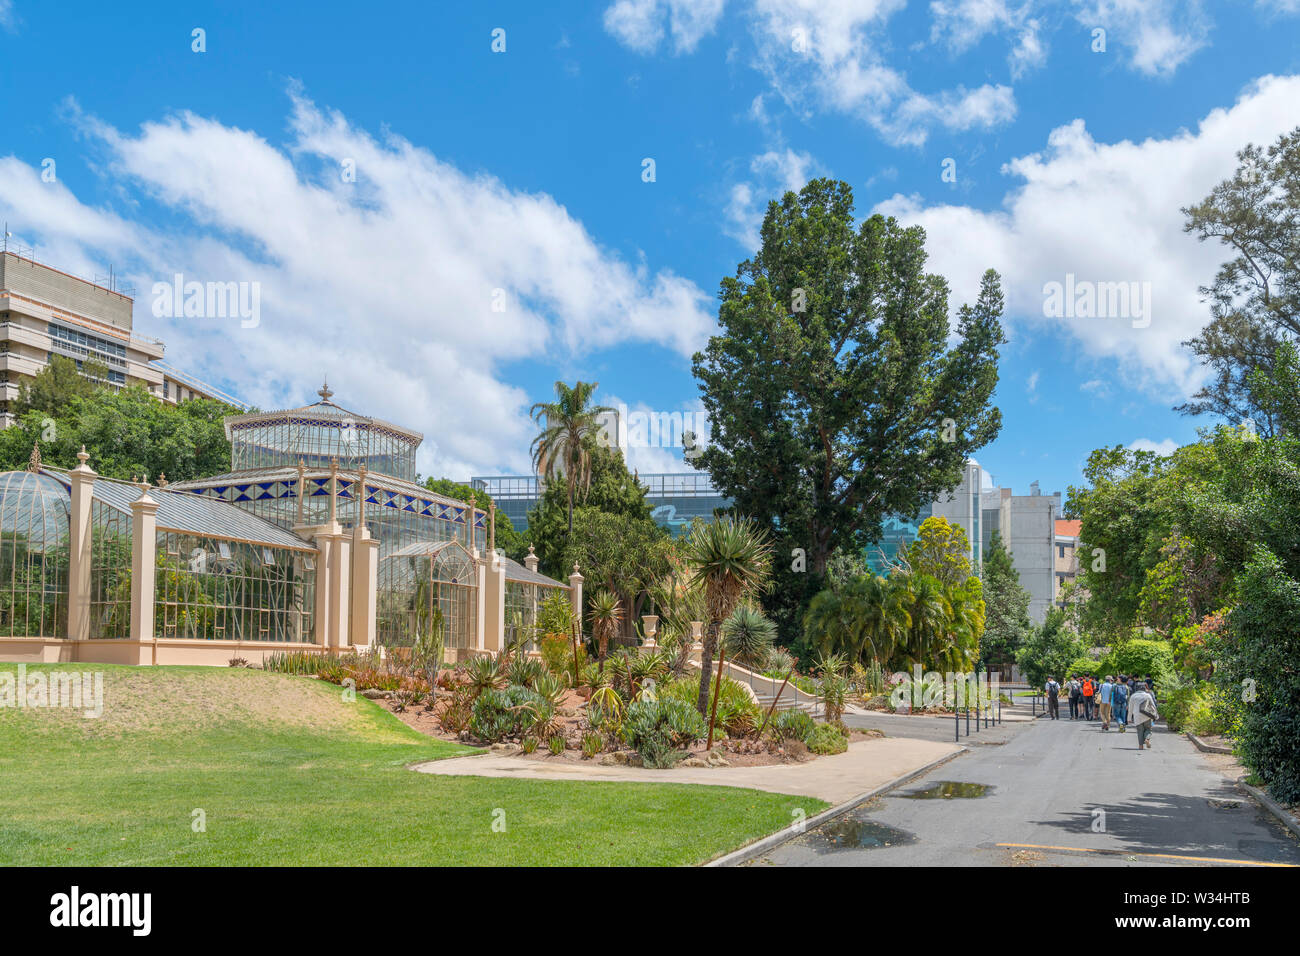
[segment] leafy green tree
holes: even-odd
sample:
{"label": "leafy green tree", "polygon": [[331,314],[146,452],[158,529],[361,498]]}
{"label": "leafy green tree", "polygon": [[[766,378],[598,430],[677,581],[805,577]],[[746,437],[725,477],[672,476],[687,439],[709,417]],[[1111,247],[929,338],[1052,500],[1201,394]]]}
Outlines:
{"label": "leafy green tree", "polygon": [[0,432],[0,467],[11,469],[26,467],[34,443],[39,445],[44,462],[73,468],[80,446],[85,445],[92,467],[101,475],[130,481],[147,475],[152,482],[164,474],[170,482],[226,473],[230,466],[230,445],[224,434],[223,418],[239,411],[216,400],[197,399],[174,405],[157,400],[142,386],[134,385],[118,390],[97,386],[88,394],[72,394],[64,404],[50,411],[33,407],[21,415],[15,425]]}
{"label": "leafy green tree", "polygon": [[607,407],[589,405],[590,399],[598,384],[578,381],[571,387],[559,380],[555,383],[556,401],[535,403],[530,413],[542,429],[531,444],[535,473],[547,480],[563,479],[567,490],[568,526],[572,531],[575,496],[578,489],[586,490],[591,480],[591,441],[599,431],[598,415],[612,410]]}
{"label": "leafy green tree", "polygon": [[[590,482],[584,493],[580,488],[578,506],[599,512],[652,522],[651,508],[646,498],[646,488],[638,482],[627,468],[620,451],[597,445],[594,439],[588,439]],[[529,511],[529,526],[520,540],[524,550],[530,542],[534,547],[543,572],[561,580],[566,579],[574,560],[566,554],[569,536],[567,486],[561,483],[551,483],[545,487],[537,506]],[[586,564],[579,563],[583,573],[587,574]]]}
{"label": "leafy green tree", "polygon": [[609,591],[619,598],[625,613],[619,618],[625,636],[631,636],[655,583],[669,573],[668,549],[670,540],[667,531],[648,518],[602,511],[596,508],[583,506],[575,511],[573,531],[566,540],[563,553],[564,566],[570,568],[577,564],[587,581]]}
{"label": "leafy green tree", "polygon": [[781,556],[802,548],[807,567],[778,561],[779,582],[767,604],[770,615],[791,639],[808,599],[821,588],[827,562],[836,548],[859,552],[878,537],[886,516],[909,513],[959,484],[967,457],[993,439],[1000,429],[1001,413],[989,404],[996,382],[1003,298],[997,274],[985,273],[977,302],[957,310],[954,345],[950,347],[948,284],[939,276],[925,272],[925,231],[877,215],[854,225],[852,191],[846,183],[819,178],[769,204],[762,228],[762,248],[720,284],[719,331],[692,365],[712,424],[711,444],[693,464],[708,471],[721,491],[735,499],[736,512],[752,516],[769,531]]}
{"label": "leafy green tree", "polygon": [[1027,638],[1032,627],[1028,611],[1032,595],[1022,586],[1011,555],[1006,549],[999,532],[995,530],[984,554],[982,565],[982,577],[985,606],[985,623],[981,647],[983,661],[991,668],[1009,674],[1017,651]]}
{"label": "leafy green tree", "polygon": [[1211,320],[1199,335],[1185,343],[1214,374],[1209,383],[1178,409],[1187,414],[1218,414],[1235,423],[1252,417],[1266,436],[1273,436],[1276,423],[1257,390],[1257,373],[1267,373],[1272,367],[1278,345],[1300,336],[1300,163],[1300,130],[1298,126],[1266,149],[1250,144],[1238,153],[1239,166],[1232,177],[1216,185],[1208,197],[1183,211],[1186,218],[1184,229],[1202,241],[1217,240],[1231,250],[1234,256],[1220,267],[1211,287],[1200,290],[1211,302]]}
{"label": "leafy green tree", "polygon": [[901,562],[916,572],[928,575],[946,585],[953,586],[963,583],[971,574],[970,543],[965,531],[960,525],[952,525],[943,516],[932,516],[924,521],[918,530],[917,539],[901,548]]}
{"label": "leafy green tree", "polygon": [[87,398],[104,389],[100,383],[109,379],[109,369],[105,364],[92,360],[84,361],[81,370],[73,359],[57,355],[51,355],[47,366],[22,385],[17,411],[20,415],[28,411],[35,410],[50,415],[58,415],[64,410],[73,398]]}
{"label": "leafy green tree", "polygon": [[[423,482],[425,488],[434,493],[460,501],[472,504],[481,511],[488,512],[492,497],[484,491],[463,483],[444,478],[437,479],[430,477]],[[516,530],[508,517],[499,510],[495,514],[495,539],[497,547],[505,550],[508,556],[517,560],[521,560],[528,546],[524,536]]]}
{"label": "leafy green tree", "polygon": [[1063,609],[1054,607],[1048,610],[1044,622],[1033,630],[1017,653],[1017,663],[1031,686],[1042,686],[1050,675],[1064,681],[1072,661],[1085,656],[1086,648],[1082,637],[1067,627],[1067,616]]}

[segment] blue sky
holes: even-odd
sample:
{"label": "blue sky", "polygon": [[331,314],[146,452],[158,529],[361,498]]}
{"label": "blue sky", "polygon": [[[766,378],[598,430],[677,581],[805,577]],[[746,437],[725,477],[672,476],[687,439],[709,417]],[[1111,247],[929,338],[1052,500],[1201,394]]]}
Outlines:
{"label": "blue sky", "polygon": [[[1183,234],[1179,207],[1197,201],[1235,168],[1234,152],[1248,142],[1267,143],[1296,123],[1300,89],[1300,0],[1241,2],[982,0],[610,0],[588,4],[302,4],[297,12],[223,3],[54,4],[0,0],[0,69],[6,136],[0,155],[0,214],[35,257],[83,275],[115,271],[136,285],[136,329],[167,341],[169,362],[267,408],[307,402],[326,374],[340,403],[423,430],[422,471],[456,477],[526,468],[529,404],[547,398],[555,378],[598,380],[603,401],[661,413],[699,408],[689,357],[714,329],[717,282],[749,254],[765,202],[812,175],[833,175],[853,185],[860,216],[879,209],[927,228],[932,268],[950,280],[955,311],[990,265],[1003,273],[1010,307],[997,401],[1005,416],[1002,436],[975,457],[1004,485],[1065,491],[1093,447],[1139,442],[1162,449],[1193,439],[1199,423],[1172,412],[1202,374],[1179,345],[1206,320],[1197,292],[1226,255]],[[258,322],[156,315],[154,286],[179,272],[189,281],[259,283]],[[1045,316],[1044,285],[1067,277],[1150,289],[1146,316]],[[676,470],[681,448],[632,448],[641,471]],[[504,53],[492,50],[495,29],[504,30]],[[643,180],[643,160],[654,160],[654,182]]]}

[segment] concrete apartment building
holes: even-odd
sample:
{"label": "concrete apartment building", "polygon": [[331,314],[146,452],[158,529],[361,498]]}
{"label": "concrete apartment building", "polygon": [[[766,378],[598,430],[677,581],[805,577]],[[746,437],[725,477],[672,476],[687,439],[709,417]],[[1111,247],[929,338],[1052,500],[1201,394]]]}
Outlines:
{"label": "concrete apartment building", "polygon": [[1011,554],[1022,585],[1030,594],[1029,616],[1034,623],[1041,623],[1055,602],[1058,591],[1056,581],[1056,523],[1062,511],[1061,493],[1043,495],[1036,481],[1030,484],[1030,495],[1014,495],[1011,489],[996,487],[982,491],[983,535],[984,548],[989,546],[993,531],[998,531],[1004,545]]}
{"label": "concrete apartment building", "polygon": [[1079,520],[1059,519],[1055,521],[1054,590],[1054,605],[1064,608],[1065,603],[1062,599],[1062,590],[1066,584],[1073,582],[1079,573],[1079,539],[1081,524]]}
{"label": "concrete apartment building", "polygon": [[32,379],[47,366],[54,354],[70,358],[79,365],[92,360],[108,368],[106,385],[117,388],[140,383],[159,399],[175,404],[196,397],[217,398],[243,408],[243,403],[161,362],[165,348],[160,340],[134,333],[131,295],[69,274],[8,250],[0,251],[0,428],[13,424],[15,409],[23,381]]}

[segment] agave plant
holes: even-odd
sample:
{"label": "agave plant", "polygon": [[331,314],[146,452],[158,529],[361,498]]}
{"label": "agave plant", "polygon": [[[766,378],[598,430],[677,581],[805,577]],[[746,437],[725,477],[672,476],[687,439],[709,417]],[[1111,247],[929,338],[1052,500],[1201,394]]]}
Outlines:
{"label": "agave plant", "polygon": [[464,672],[474,697],[489,689],[500,689],[506,687],[508,683],[506,670],[501,666],[503,662],[501,659],[483,655],[471,657],[464,665]]}
{"label": "agave plant", "polygon": [[589,616],[595,636],[598,642],[598,660],[602,662],[606,659],[610,640],[616,633],[623,619],[623,608],[617,595],[606,589],[601,589],[593,595]]}
{"label": "agave plant", "polygon": [[693,586],[703,589],[708,626],[704,641],[697,709],[703,717],[707,708],[713,656],[717,648],[721,626],[745,594],[758,592],[767,586],[771,572],[771,548],[766,533],[749,519],[738,519],[728,515],[706,524],[698,523],[693,526],[684,548],[686,560],[694,571]]}

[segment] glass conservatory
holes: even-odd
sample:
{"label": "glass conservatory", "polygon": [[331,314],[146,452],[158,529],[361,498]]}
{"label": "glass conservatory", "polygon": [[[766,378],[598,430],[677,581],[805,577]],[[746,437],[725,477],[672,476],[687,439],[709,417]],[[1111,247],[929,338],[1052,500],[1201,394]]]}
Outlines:
{"label": "glass conservatory", "polygon": [[68,586],[69,498],[62,484],[48,475],[29,472],[0,473],[0,636],[63,637],[67,632]]}
{"label": "glass conservatory", "polygon": [[354,528],[364,507],[366,528],[379,543],[381,556],[416,542],[455,540],[482,549],[486,544],[485,513],[458,501],[437,495],[416,483],[415,454],[422,440],[420,433],[346,410],[329,400],[333,393],[323,386],[317,403],[289,410],[246,414],[226,419],[226,431],[232,446],[232,471],[218,476],[171,484],[169,488],[224,501],[289,529],[326,523],[333,505],[335,519],[346,529]]}
{"label": "glass conservatory", "polygon": [[376,630],[379,643],[390,646],[409,646],[430,629],[441,629],[447,649],[473,648],[477,629],[477,574],[472,556],[457,542],[416,542],[380,558]]}

